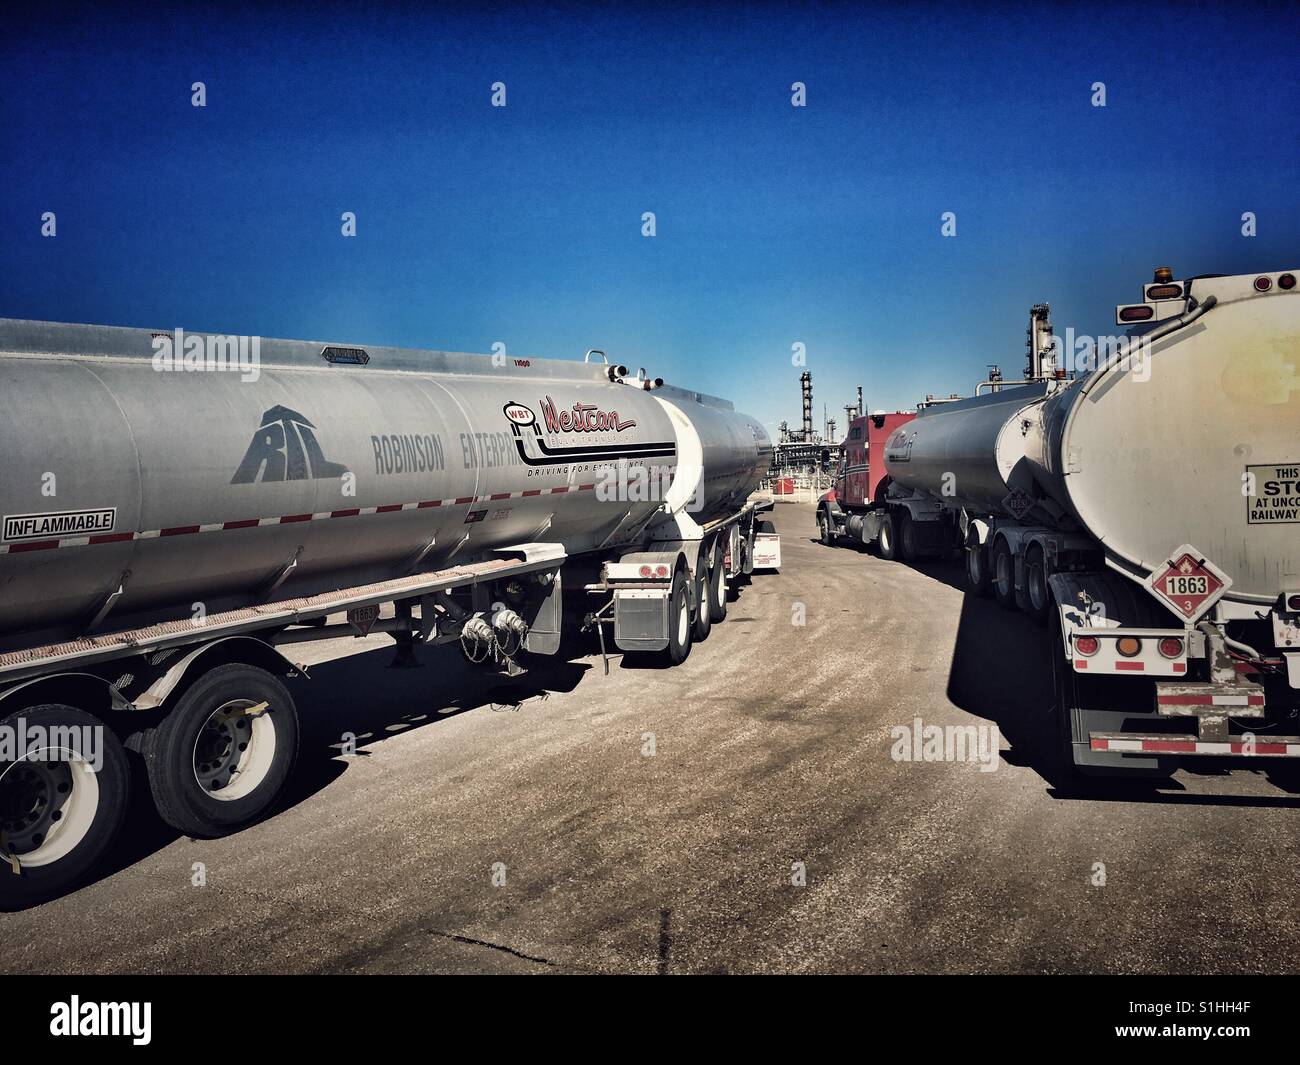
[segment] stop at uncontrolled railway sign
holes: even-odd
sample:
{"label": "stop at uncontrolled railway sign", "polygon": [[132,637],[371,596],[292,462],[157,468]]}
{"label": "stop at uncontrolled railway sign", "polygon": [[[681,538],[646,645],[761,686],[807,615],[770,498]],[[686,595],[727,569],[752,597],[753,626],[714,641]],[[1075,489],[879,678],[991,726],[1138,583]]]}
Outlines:
{"label": "stop at uncontrolled railway sign", "polygon": [[1231,585],[1231,578],[1207,559],[1193,546],[1185,544],[1174,550],[1164,566],[1155,567],[1144,583],[1152,594],[1186,621],[1196,621],[1218,601]]}

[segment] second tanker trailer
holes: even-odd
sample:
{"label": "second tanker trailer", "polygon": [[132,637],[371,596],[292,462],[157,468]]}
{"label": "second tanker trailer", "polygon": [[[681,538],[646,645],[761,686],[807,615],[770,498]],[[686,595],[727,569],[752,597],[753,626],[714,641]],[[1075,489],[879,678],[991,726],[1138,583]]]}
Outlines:
{"label": "second tanker trailer", "polygon": [[458,643],[470,660],[514,674],[534,655],[558,652],[566,598],[591,598],[579,615],[622,648],[679,663],[727,612],[729,580],[779,562],[779,542],[749,497],[770,464],[770,442],[762,426],[727,403],[598,361],[572,362],[0,320],[0,442],[5,456],[0,498],[0,742],[0,805],[0,902],[19,903],[68,887],[106,853],[125,813],[129,750],[139,754],[160,816],[181,832],[203,836],[228,832],[267,811],[291,772],[298,741],[297,711],[282,678],[296,671],[283,646],[348,634],[389,633],[407,662],[422,644]]}
{"label": "second tanker trailer", "polygon": [[[1115,321],[1130,330],[1127,340],[1108,351],[1060,350],[1043,304],[1031,311],[1026,381],[984,381],[973,398],[925,406],[914,415],[872,415],[851,424],[844,474],[817,510],[824,540],[843,535],[875,545],[889,558],[964,551],[970,588],[1053,627],[1057,754],[1067,768],[1168,772],[1182,755],[1300,758],[1295,720],[1300,710],[1300,302],[1295,271],[1177,280],[1162,268],[1137,303],[1118,307]],[[857,480],[851,472],[855,429],[863,445]],[[1071,378],[1064,362],[1085,356]]]}

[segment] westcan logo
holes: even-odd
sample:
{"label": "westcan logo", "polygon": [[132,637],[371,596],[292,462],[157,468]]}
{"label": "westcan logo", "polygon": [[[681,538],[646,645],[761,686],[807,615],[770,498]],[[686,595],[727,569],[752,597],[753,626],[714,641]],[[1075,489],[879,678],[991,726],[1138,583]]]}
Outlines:
{"label": "westcan logo", "polygon": [[503,406],[503,414],[510,424],[519,458],[526,465],[537,466],[660,457],[670,458],[676,455],[675,440],[643,441],[635,434],[621,440],[597,439],[582,443],[562,444],[547,439],[555,434],[621,432],[638,426],[635,420],[622,418],[617,410],[602,410],[595,404],[576,403],[570,408],[560,409],[549,394],[541,402],[542,422],[538,419],[531,407],[513,401]]}
{"label": "westcan logo", "polygon": [[240,465],[232,479],[231,484],[336,478],[349,472],[345,465],[327,460],[315,435],[315,425],[303,415],[278,404],[266,411]]}
{"label": "westcan logo", "polygon": [[617,410],[603,411],[596,404],[576,403],[570,408],[560,409],[549,394],[542,402],[542,413],[547,432],[552,433],[623,431],[636,426],[637,422],[632,419],[623,420]]}

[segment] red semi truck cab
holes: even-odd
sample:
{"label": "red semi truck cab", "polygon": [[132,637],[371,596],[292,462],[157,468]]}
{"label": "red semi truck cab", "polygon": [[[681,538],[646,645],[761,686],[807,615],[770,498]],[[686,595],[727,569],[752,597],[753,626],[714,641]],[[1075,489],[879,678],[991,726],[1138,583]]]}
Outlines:
{"label": "red semi truck cab", "polygon": [[884,443],[897,428],[915,418],[915,412],[880,412],[854,418],[849,425],[833,487],[822,499],[828,502],[835,501],[844,510],[864,508],[877,499],[877,493],[887,474],[883,463]]}
{"label": "red semi truck cab", "polygon": [[[841,536],[869,545],[877,540],[887,508],[879,507],[888,484],[888,476],[883,459],[887,439],[900,427],[916,417],[916,412],[878,412],[853,418],[849,424],[832,488],[819,499],[817,510],[819,537],[824,544],[834,544]],[[892,529],[884,534],[885,541],[893,543]],[[887,557],[893,557],[891,547]]]}

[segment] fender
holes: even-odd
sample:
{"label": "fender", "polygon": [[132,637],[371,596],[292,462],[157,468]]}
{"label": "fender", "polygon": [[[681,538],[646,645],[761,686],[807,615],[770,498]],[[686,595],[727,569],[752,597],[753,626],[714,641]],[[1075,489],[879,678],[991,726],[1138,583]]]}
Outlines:
{"label": "fender", "polygon": [[132,710],[132,705],[110,681],[94,674],[82,672],[66,672],[28,678],[0,691],[0,716],[4,715],[5,704],[18,693],[35,685],[48,683],[52,681],[66,682],[74,680],[80,683],[90,682],[90,686],[102,686],[106,701],[112,710]]}
{"label": "fender", "polygon": [[281,670],[282,675],[308,674],[305,668],[290,661],[276,648],[263,640],[251,636],[237,635],[221,638],[196,646],[180,657],[130,704],[132,709],[149,710],[158,708],[181,682],[192,665],[199,659],[219,646],[226,645],[226,649],[236,651],[232,659]]}

